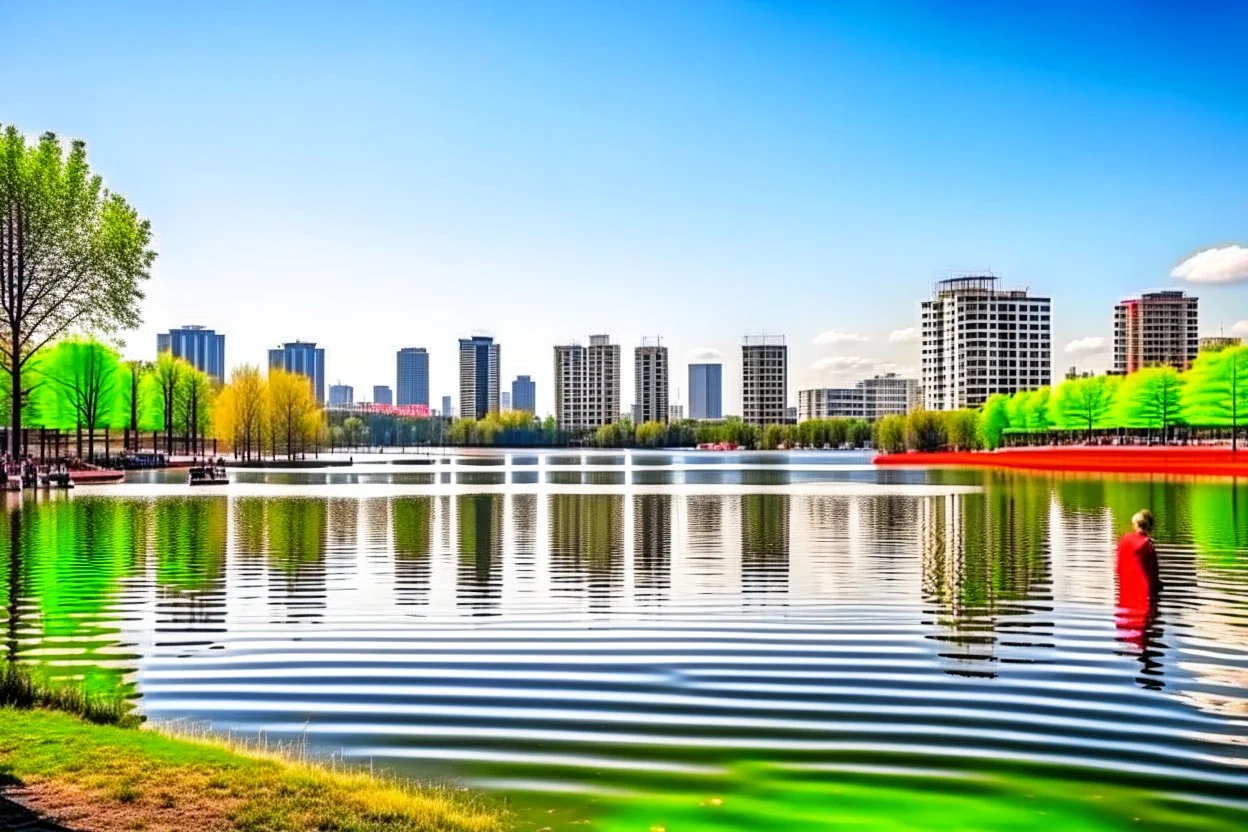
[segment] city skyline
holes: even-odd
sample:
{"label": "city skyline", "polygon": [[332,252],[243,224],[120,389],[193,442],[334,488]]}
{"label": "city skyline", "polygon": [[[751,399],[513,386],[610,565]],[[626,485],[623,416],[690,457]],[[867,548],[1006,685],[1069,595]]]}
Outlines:
{"label": "city skyline", "polygon": [[[72,57],[47,67],[10,95],[6,116],[32,137],[47,129],[86,140],[95,166],[153,222],[159,251],[140,329],[125,334],[127,356],[145,358],[156,333],[196,322],[230,335],[230,362],[259,364],[275,336],[288,332],[328,347],[325,371],[362,391],[391,378],[382,372],[405,341],[430,346],[431,399],[457,389],[456,339],[480,326],[508,345],[506,375],[529,374],[540,388],[538,411],[554,410],[549,346],[595,330],[627,345],[662,332],[678,379],[687,364],[707,357],[724,364],[724,412],[741,412],[737,341],[745,331],[784,332],[790,348],[790,390],[845,385],[880,372],[918,373],[915,306],[933,282],[954,272],[987,270],[1054,299],[1053,366],[1108,369],[1112,361],[1111,309],[1120,299],[1158,288],[1185,289],[1202,297],[1201,336],[1248,334],[1248,208],[1237,185],[1247,174],[1248,106],[1240,84],[1246,59],[1233,40],[1244,10],[1224,6],[1201,19],[1202,50],[1192,53],[1190,21],[1160,8],[1048,8],[1046,14],[974,3],[936,15],[923,5],[669,9],[659,18],[596,3],[539,15],[502,5],[490,11],[369,4],[363,14],[276,4],[254,11],[78,7],[59,15],[35,6],[4,11],[25,36],[0,58],[0,67],[16,74],[54,48]],[[81,62],[98,36],[116,45],[117,60],[85,72]],[[346,276],[353,291],[381,303],[327,305]],[[436,296],[443,306],[436,315],[413,314]],[[317,202],[324,188],[335,191],[334,211]],[[541,310],[517,316],[537,296]]]}

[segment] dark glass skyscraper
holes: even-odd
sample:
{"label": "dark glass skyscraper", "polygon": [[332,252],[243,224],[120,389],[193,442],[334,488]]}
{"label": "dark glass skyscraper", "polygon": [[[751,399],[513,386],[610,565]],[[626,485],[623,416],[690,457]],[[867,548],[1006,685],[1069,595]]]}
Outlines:
{"label": "dark glass skyscraper", "polygon": [[535,382],[527,375],[520,375],[511,384],[512,400],[512,410],[521,411],[535,414]]}
{"label": "dark glass skyscraper", "polygon": [[201,326],[185,326],[157,335],[157,353],[170,352],[174,357],[185,359],[193,366],[221,383],[225,382],[224,335]]}
{"label": "dark glass skyscraper", "polygon": [[286,342],[282,346],[269,350],[269,369],[282,369],[288,372],[301,374],[309,378],[316,400],[320,404],[325,403],[324,362],[324,349],[316,347],[314,342],[296,342]]}
{"label": "dark glass skyscraper", "polygon": [[397,370],[396,389],[396,404],[400,406],[411,405],[429,405],[429,369],[428,354],[425,348],[403,348],[398,351],[396,357]]}
{"label": "dark glass skyscraper", "polygon": [[722,402],[722,364],[716,363],[689,364],[688,371],[689,397],[689,419],[723,419]]}
{"label": "dark glass skyscraper", "polygon": [[459,415],[464,418],[482,419],[489,413],[498,413],[500,405],[500,346],[491,337],[477,336],[472,338],[460,339],[460,380]]}

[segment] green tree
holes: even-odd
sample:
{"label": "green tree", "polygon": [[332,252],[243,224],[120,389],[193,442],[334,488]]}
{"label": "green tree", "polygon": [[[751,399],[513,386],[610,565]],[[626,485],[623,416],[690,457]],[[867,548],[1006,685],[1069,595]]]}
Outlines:
{"label": "green tree", "polygon": [[1066,430],[1085,430],[1090,434],[1094,429],[1110,427],[1114,409],[1117,382],[1106,375],[1069,379],[1058,386],[1049,403],[1050,417],[1057,426]]}
{"label": "green tree", "polygon": [[341,426],[342,441],[351,447],[357,447],[364,441],[367,436],[367,430],[363,420],[356,416],[350,416],[344,420]]}
{"label": "green tree", "polygon": [[949,443],[945,419],[939,413],[923,410],[915,410],[906,417],[906,446],[913,451],[931,452],[945,449]]}
{"label": "green tree", "polygon": [[906,439],[907,417],[899,415],[890,415],[884,417],[876,422],[874,443],[877,449],[887,453],[903,453],[906,449]]}
{"label": "green tree", "polygon": [[75,430],[77,437],[77,455],[83,458],[82,429],[87,430],[87,452],[85,458],[94,462],[95,429],[110,424],[120,392],[120,363],[117,352],[93,339],[67,339],[56,343],[38,363],[40,381],[37,397],[41,401],[40,410],[45,425]]}
{"label": "green tree", "polygon": [[188,364],[183,368],[176,392],[176,414],[184,432],[187,451],[191,453],[204,453],[204,448],[201,440],[210,422],[212,410],[213,387],[211,379],[203,372]]}
{"label": "green tree", "polygon": [[1048,405],[1051,397],[1051,390],[1047,386],[1028,392],[1023,398],[1023,407],[1026,429],[1031,433],[1045,433],[1049,431],[1052,425],[1049,415]]}
{"label": "green tree", "polygon": [[969,451],[979,448],[978,433],[979,416],[977,411],[963,409],[942,414],[949,446],[960,451]]}
{"label": "green tree", "polygon": [[108,190],[88,166],[85,143],[74,140],[67,150],[53,133],[46,133],[33,145],[11,124],[0,137],[0,325],[0,364],[9,379],[10,407],[10,451],[17,456],[21,450],[22,404],[27,391],[22,374],[31,360],[47,345],[68,332],[80,331],[110,334],[140,325],[141,283],[148,278],[155,254],[152,248],[150,227],[121,196]]}
{"label": "green tree", "polygon": [[165,435],[165,453],[173,454],[173,432],[177,417],[177,410],[184,377],[189,370],[194,369],[184,359],[174,357],[171,352],[163,352],[158,357],[152,377],[158,397],[155,410],[160,414],[160,423]]}
{"label": "green tree", "polygon": [[769,424],[763,428],[760,448],[767,450],[773,450],[784,444],[785,436],[784,426],[776,424]]}
{"label": "green tree", "polygon": [[144,406],[143,391],[144,378],[152,371],[149,363],[141,361],[126,361],[122,367],[121,394],[118,398],[118,406],[123,412],[123,423],[131,435],[129,441],[133,443],[136,450],[140,446],[139,433],[142,424],[141,415]]}
{"label": "green tree", "polygon": [[1009,426],[1009,398],[1003,394],[994,394],[987,399],[979,414],[978,429],[980,445],[991,450],[1001,447],[1004,432]]}
{"label": "green tree", "polygon": [[1117,400],[1117,420],[1122,426],[1130,428],[1142,428],[1159,431],[1163,442],[1167,441],[1170,429],[1181,420],[1181,382],[1179,374],[1171,367],[1152,367],[1139,370],[1124,379]]}
{"label": "green tree", "polygon": [[1239,430],[1248,415],[1248,346],[1239,346],[1219,351],[1207,351],[1200,353],[1188,375],[1183,393],[1183,412],[1185,421],[1193,425],[1231,428],[1233,451],[1237,451]]}

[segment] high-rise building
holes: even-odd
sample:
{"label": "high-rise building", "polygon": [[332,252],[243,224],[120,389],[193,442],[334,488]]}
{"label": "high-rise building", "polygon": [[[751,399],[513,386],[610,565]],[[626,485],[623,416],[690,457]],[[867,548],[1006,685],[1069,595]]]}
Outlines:
{"label": "high-rise building", "polygon": [[519,375],[511,384],[512,406],[514,410],[526,412],[532,414],[536,413],[535,404],[535,384],[528,375]]}
{"label": "high-rise building", "polygon": [[852,388],[825,388],[800,390],[798,396],[798,421],[838,417],[855,418],[873,421],[888,415],[903,415],[922,406],[920,385],[917,379],[899,377],[895,372],[861,380]]}
{"label": "high-rise building", "polygon": [[317,404],[323,404],[325,400],[324,369],[324,349],[316,347],[314,342],[295,341],[286,343],[279,347],[269,350],[269,368],[303,375],[309,379]]}
{"label": "high-rise building", "polygon": [[745,422],[759,425],[782,424],[789,420],[787,400],[787,347],[783,336],[745,336],[742,345],[742,417]]}
{"label": "high-rise building", "polygon": [[921,302],[922,360],[922,386],[927,410],[951,410],[981,406],[990,395],[1035,389],[1052,383],[1050,298],[1030,297],[1026,290],[1001,290],[998,278],[987,274],[949,278],[936,283],[932,298]]}
{"label": "high-rise building", "polygon": [[176,358],[184,359],[197,369],[211,377],[219,383],[225,383],[225,336],[205,327],[188,325],[157,335],[157,353],[169,352]]}
{"label": "high-rise building", "polygon": [[426,348],[409,348],[399,349],[396,354],[396,384],[397,402],[398,406],[413,405],[430,405],[429,380],[429,363]]}
{"label": "high-rise building", "polygon": [[374,385],[373,390],[373,404],[389,406],[393,404],[393,400],[392,389],[387,385]]}
{"label": "high-rise building", "polygon": [[653,421],[667,422],[669,418],[669,372],[668,349],[662,345],[658,337],[648,337],[642,339],[642,345],[635,349],[634,373],[636,413],[634,420],[637,424]]}
{"label": "high-rise building", "polygon": [[332,407],[335,406],[350,406],[354,404],[354,394],[353,387],[349,385],[339,384],[334,384],[329,386],[329,394],[328,405]]}
{"label": "high-rise building", "polygon": [[500,390],[500,410],[503,412],[510,412],[512,409],[512,403],[511,392],[508,390]]}
{"label": "high-rise building", "polygon": [[669,421],[674,422],[678,422],[684,420],[684,406],[681,404],[671,404],[669,407]]}
{"label": "high-rise building", "polygon": [[442,405],[441,416],[448,418],[452,418],[455,414],[451,396],[442,396]]}
{"label": "high-rise building", "polygon": [[1114,313],[1114,373],[1129,374],[1145,367],[1167,365],[1181,371],[1188,369],[1197,356],[1199,348],[1197,298],[1188,296],[1180,289],[1144,293],[1138,297],[1125,299],[1116,305]]}
{"label": "high-rise building", "polygon": [[1241,338],[1232,336],[1208,336],[1199,339],[1199,352],[1217,352],[1233,347],[1240,346],[1243,342]]}
{"label": "high-rise building", "polygon": [[698,363],[689,365],[688,370],[689,396],[689,418],[694,419],[723,419],[722,398],[722,365],[718,363]]}
{"label": "high-rise building", "polygon": [[460,370],[459,412],[463,418],[481,419],[490,413],[499,413],[500,401],[500,345],[494,342],[492,337],[476,336],[459,340]]}
{"label": "high-rise building", "polygon": [[584,430],[616,422],[620,414],[620,346],[611,344],[608,335],[591,335],[589,347],[577,344],[554,346],[555,414],[559,428],[567,430]]}

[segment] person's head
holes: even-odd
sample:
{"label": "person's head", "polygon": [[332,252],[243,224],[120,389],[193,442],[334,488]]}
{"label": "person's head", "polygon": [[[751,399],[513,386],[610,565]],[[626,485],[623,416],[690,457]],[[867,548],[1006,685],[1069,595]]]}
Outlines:
{"label": "person's head", "polygon": [[1154,526],[1154,518],[1152,512],[1147,509],[1142,509],[1135,514],[1132,519],[1132,523],[1135,531],[1146,535],[1150,534]]}

